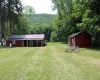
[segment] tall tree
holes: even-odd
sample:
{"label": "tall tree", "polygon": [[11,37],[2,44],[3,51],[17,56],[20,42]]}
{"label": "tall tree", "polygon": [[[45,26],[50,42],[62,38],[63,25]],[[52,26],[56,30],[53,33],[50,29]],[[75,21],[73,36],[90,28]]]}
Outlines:
{"label": "tall tree", "polygon": [[[8,26],[6,27],[10,27],[10,36],[12,33],[12,27],[13,29],[15,24],[16,25],[18,22],[21,15],[22,10],[22,6],[20,0],[0,0],[0,23],[1,27],[0,25],[1,31],[1,43],[3,38],[4,39],[6,34],[5,33],[5,25]],[[9,24],[10,25],[7,25],[5,24]],[[13,27],[12,26],[13,24]]]}
{"label": "tall tree", "polygon": [[72,1],[74,0],[52,0],[52,1],[54,4],[54,9],[57,9],[58,12],[57,19],[58,17],[57,21],[58,19],[57,23],[58,21],[57,25],[58,29],[57,32],[58,30],[57,35],[58,33],[57,37],[59,41],[65,40],[66,39],[66,35],[67,36],[71,33],[74,31],[69,31],[69,33],[65,33],[68,31],[66,30],[71,30],[71,27],[73,30],[73,26],[72,28],[73,24],[70,25],[70,24],[73,20],[73,18],[71,14],[72,12],[73,7],[72,4],[73,4]]}

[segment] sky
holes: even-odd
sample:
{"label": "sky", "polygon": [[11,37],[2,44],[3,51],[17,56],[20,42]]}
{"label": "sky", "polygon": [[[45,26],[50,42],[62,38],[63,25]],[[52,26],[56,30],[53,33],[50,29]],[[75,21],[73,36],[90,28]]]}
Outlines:
{"label": "sky", "polygon": [[35,9],[35,13],[38,14],[43,13],[52,14],[56,14],[56,11],[52,11],[52,6],[51,8],[52,4],[51,0],[21,0],[22,4],[26,5],[30,5],[31,6]]}

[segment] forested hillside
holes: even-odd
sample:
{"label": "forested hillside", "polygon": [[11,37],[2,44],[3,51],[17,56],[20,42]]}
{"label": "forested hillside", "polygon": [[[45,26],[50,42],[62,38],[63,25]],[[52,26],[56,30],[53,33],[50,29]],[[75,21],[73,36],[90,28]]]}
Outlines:
{"label": "forested hillside", "polygon": [[31,25],[35,26],[36,28],[36,26],[39,27],[42,25],[40,24],[51,24],[53,20],[54,16],[55,15],[49,14],[35,14],[30,17],[30,21]]}
{"label": "forested hillside", "polygon": [[31,15],[29,18],[28,24],[30,24],[30,30],[31,34],[46,34],[46,38],[49,40],[50,40],[50,36],[53,29],[53,20],[55,15],[49,14],[33,14],[35,15]]}

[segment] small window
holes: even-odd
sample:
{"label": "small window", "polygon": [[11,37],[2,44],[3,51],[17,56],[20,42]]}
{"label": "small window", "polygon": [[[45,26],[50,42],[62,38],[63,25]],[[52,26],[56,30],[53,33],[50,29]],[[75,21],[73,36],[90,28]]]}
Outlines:
{"label": "small window", "polygon": [[16,40],[12,40],[12,44],[16,44]]}

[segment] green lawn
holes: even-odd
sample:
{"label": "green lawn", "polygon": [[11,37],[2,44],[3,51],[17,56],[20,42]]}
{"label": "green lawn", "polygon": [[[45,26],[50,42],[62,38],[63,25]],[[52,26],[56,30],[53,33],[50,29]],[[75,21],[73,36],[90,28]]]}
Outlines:
{"label": "green lawn", "polygon": [[65,53],[64,48],[65,50],[64,46],[66,46],[66,44],[60,43],[50,43],[45,47],[38,47],[34,48],[30,47],[22,48],[21,47],[15,48],[0,48],[0,80],[100,80],[100,51],[88,49],[81,49],[79,53]]}

